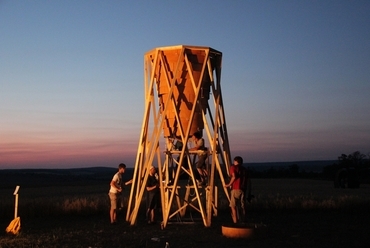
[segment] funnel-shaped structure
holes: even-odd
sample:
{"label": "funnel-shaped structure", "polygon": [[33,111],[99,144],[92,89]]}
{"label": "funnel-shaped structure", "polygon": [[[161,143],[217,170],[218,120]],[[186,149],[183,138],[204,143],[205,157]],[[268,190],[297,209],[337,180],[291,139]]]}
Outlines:
{"label": "funnel-shaped structure", "polygon": [[[161,111],[164,112],[165,104],[171,96],[175,102],[174,106],[170,103],[164,117],[165,118],[163,128],[165,137],[178,137],[181,135],[180,130],[180,125],[185,131],[190,124],[190,135],[204,128],[202,112],[206,113],[206,108],[209,97],[211,83],[208,73],[203,73],[203,66],[206,61],[207,51],[195,49],[186,49],[187,61],[181,59],[182,47],[164,49],[161,53],[163,60],[157,60],[155,67],[155,77]],[[154,64],[157,50],[147,52],[146,55]],[[203,103],[197,106],[196,92],[193,87],[200,88],[200,97],[197,99]],[[193,121],[190,120],[191,113],[195,106]],[[180,119],[175,118],[177,113]],[[187,67],[186,62],[188,63],[189,67]],[[173,89],[172,95],[170,90]],[[171,77],[169,81],[168,75]],[[191,73],[188,72],[191,68]]]}
{"label": "funnel-shaped structure", "polygon": [[[224,185],[224,175],[228,174],[228,169],[230,165],[230,153],[220,83],[222,53],[209,47],[185,46],[180,46],[162,47],[154,49],[146,53],[144,57],[144,76],[145,106],[143,122],[134,171],[133,183],[131,189],[126,218],[132,225],[136,223],[137,215],[146,190],[146,186],[150,166],[158,166],[161,196],[163,227],[176,216],[177,219],[185,218],[187,209],[195,210],[201,217],[206,227],[211,225],[211,217],[217,215],[217,189]],[[208,180],[206,185],[197,186],[195,165],[200,153],[190,148],[189,138],[196,132],[202,133],[207,146],[206,165]],[[228,191],[224,190],[225,194],[229,198]],[[183,145],[176,147],[175,143]]]}

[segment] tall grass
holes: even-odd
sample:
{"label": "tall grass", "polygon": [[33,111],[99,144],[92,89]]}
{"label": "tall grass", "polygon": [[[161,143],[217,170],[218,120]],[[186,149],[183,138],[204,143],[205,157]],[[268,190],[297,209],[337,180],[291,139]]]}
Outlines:
{"label": "tall grass", "polygon": [[[99,214],[103,212],[107,212],[109,206],[108,189],[107,185],[98,184],[96,185],[90,185],[67,187],[69,186],[61,187],[21,188],[19,194],[18,215],[26,217],[39,217],[65,215],[84,215]],[[11,192],[11,190],[0,190],[0,195],[3,200],[0,204],[0,217],[11,216],[14,211],[14,197]]]}
{"label": "tall grass", "polygon": [[[298,179],[256,179],[252,181],[252,192],[255,196],[251,204],[246,205],[249,211],[294,210],[322,210],[345,209],[368,209],[370,206],[370,185],[363,185],[358,189],[335,189],[332,182],[325,181]],[[91,185],[68,187],[50,187],[21,189],[19,193],[19,200],[18,215],[25,217],[39,217],[65,215],[91,215],[107,213],[109,208],[108,188],[106,184],[99,184],[95,185]],[[3,200],[0,204],[0,214],[1,218],[13,219],[14,203],[14,197],[11,190],[0,190],[0,195]],[[219,210],[228,209],[229,203],[220,189],[219,204]],[[124,196],[126,204],[129,193],[129,189],[125,189]]]}
{"label": "tall grass", "polygon": [[331,210],[339,209],[343,210],[350,209],[366,209],[370,207],[370,194],[368,193],[370,189],[370,185],[363,185],[358,189],[342,189],[334,188],[333,183],[334,182],[328,181],[301,179],[255,179],[253,184],[252,191],[257,194],[251,205],[247,206],[251,209],[272,210]]}
{"label": "tall grass", "polygon": [[273,196],[267,196],[258,195],[251,206],[252,209],[273,210],[327,210],[359,208],[366,208],[370,207],[370,199],[363,199],[358,196],[346,195],[335,197],[332,196],[326,199],[320,198],[314,195],[303,195],[287,196],[283,196],[279,195]]}

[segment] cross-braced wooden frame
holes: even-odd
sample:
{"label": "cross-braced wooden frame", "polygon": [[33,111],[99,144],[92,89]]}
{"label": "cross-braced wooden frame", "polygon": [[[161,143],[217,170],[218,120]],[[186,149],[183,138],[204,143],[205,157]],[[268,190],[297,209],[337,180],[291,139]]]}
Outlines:
{"label": "cross-braced wooden frame", "polygon": [[[176,46],[156,48],[146,53],[144,57],[144,70],[145,108],[141,132],[128,205],[126,218],[133,226],[136,222],[138,213],[145,192],[150,166],[154,165],[158,167],[160,186],[162,217],[162,228],[166,226],[173,217],[184,216],[187,209],[191,208],[199,212],[205,226],[211,226],[211,217],[217,215],[218,201],[217,185],[221,186],[229,200],[229,192],[223,187],[225,185],[224,176],[229,174],[228,170],[231,162],[227,131],[220,84],[222,53],[209,47],[187,46]],[[207,161],[208,181],[206,185],[198,186],[196,180],[195,158],[198,151],[189,151],[188,142],[194,131],[205,131],[204,139],[208,145],[208,157]],[[181,182],[180,177],[184,173],[190,179],[185,183]],[[184,145],[177,150],[174,144],[177,141]]]}

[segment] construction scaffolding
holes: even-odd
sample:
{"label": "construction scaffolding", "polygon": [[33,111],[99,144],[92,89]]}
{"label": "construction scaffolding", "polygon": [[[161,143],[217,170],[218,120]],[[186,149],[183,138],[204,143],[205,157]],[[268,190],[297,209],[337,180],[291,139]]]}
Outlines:
{"label": "construction scaffolding", "polygon": [[[162,221],[162,227],[165,228],[170,220],[184,217],[189,208],[199,213],[206,227],[210,227],[212,216],[217,216],[218,200],[218,192],[220,187],[225,191],[226,197],[230,199],[228,191],[223,187],[225,184],[224,175],[228,175],[231,162],[226,123],[220,84],[222,53],[209,47],[179,45],[175,46],[155,48],[144,55],[144,90],[145,108],[141,132],[126,216],[126,220],[132,225],[136,224],[139,209],[142,202],[149,173],[149,168],[153,165],[158,168],[160,186]],[[206,160],[208,177],[207,183],[203,185],[197,185],[197,172],[195,165],[199,152],[190,150],[189,138],[196,132],[204,133],[204,140],[208,147]],[[187,179],[183,182],[184,174]]]}

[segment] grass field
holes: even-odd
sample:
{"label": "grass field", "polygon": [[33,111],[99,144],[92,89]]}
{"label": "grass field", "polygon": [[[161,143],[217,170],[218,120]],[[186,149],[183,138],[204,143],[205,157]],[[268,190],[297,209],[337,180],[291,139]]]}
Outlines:
{"label": "grass field", "polygon": [[[4,188],[0,190],[0,196],[2,200],[0,207],[1,224],[4,229],[4,233],[0,237],[0,247],[160,247],[164,247],[167,241],[171,247],[325,247],[367,247],[370,243],[370,239],[368,234],[370,219],[368,214],[370,205],[370,185],[361,185],[359,189],[342,189],[334,188],[333,182],[320,180],[296,179],[252,179],[252,191],[255,197],[247,207],[248,222],[262,224],[267,227],[267,235],[253,240],[232,239],[222,236],[221,226],[231,222],[228,204],[220,195],[219,215],[212,220],[212,226],[208,228],[204,227],[201,221],[194,217],[194,223],[183,224],[172,222],[162,231],[159,225],[147,225],[141,214],[136,226],[130,226],[124,220],[125,212],[121,213],[119,217],[121,221],[118,226],[110,226],[109,221],[108,182],[97,181],[84,184],[82,180],[78,185],[71,186],[65,185],[30,187],[21,187],[19,194],[19,207],[18,214],[21,218],[21,232],[15,236],[6,234],[5,229],[13,218],[14,212],[14,188]],[[125,194],[130,193],[127,188]]]}

